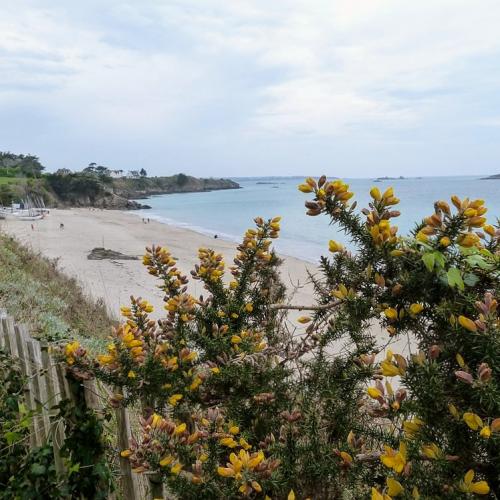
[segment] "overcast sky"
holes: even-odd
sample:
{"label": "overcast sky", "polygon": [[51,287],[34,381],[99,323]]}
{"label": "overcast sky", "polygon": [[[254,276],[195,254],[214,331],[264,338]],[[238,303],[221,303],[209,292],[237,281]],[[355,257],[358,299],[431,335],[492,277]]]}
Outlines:
{"label": "overcast sky", "polygon": [[327,174],[340,176],[485,174],[500,172],[500,1],[496,0],[139,0],[0,0],[0,150],[37,154],[49,169],[66,168],[79,169],[94,161],[112,168],[135,169],[143,167],[153,174],[187,173],[207,176]]}

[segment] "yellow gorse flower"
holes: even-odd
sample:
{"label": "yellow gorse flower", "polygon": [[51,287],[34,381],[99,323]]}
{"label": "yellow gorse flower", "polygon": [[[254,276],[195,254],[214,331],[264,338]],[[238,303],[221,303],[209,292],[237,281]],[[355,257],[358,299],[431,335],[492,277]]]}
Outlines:
{"label": "yellow gorse flower", "polygon": [[376,488],[372,487],[371,490],[371,500],[392,500],[392,499],[389,495],[382,493],[379,492]]}
{"label": "yellow gorse flower", "polygon": [[409,310],[411,315],[417,315],[421,312],[423,311],[424,307],[423,305],[418,303],[415,303],[410,305]]}
{"label": "yellow gorse flower", "polygon": [[380,390],[375,387],[369,387],[367,390],[368,395],[372,398],[375,399],[382,397],[382,393]]}
{"label": "yellow gorse flower", "polygon": [[396,320],[398,317],[398,313],[396,309],[392,308],[386,308],[384,311],[384,315],[390,320]]}
{"label": "yellow gorse flower", "polygon": [[392,478],[388,478],[386,479],[387,489],[388,487],[387,492],[390,497],[394,497],[400,495],[404,490],[404,489],[400,482]]}
{"label": "yellow gorse flower", "polygon": [[462,315],[461,314],[458,318],[458,320],[459,324],[466,329],[472,332],[476,332],[477,330],[477,326],[474,321]]}
{"label": "yellow gorse flower", "polygon": [[233,477],[238,481],[243,479],[242,472],[248,471],[252,471],[265,459],[264,454],[261,450],[257,452],[250,454],[245,450],[241,449],[238,454],[235,453],[231,453],[226,467],[219,466],[217,469],[218,475],[225,477]]}
{"label": "yellow gorse flower", "polygon": [[477,415],[475,413],[467,412],[463,414],[463,419],[468,426],[473,430],[476,430],[483,427],[483,423],[481,418]]}
{"label": "yellow gorse flower", "polygon": [[387,467],[393,469],[396,473],[401,473],[404,468],[406,464],[407,450],[406,443],[402,441],[399,446],[399,450],[397,451],[388,446],[384,445],[385,453],[380,456],[381,460],[383,464]]}
{"label": "yellow gorse flower", "polygon": [[329,251],[333,253],[340,252],[341,252],[344,250],[344,246],[341,244],[333,240],[330,240],[329,243]]}
{"label": "yellow gorse flower", "polygon": [[169,397],[168,401],[171,406],[176,406],[178,403],[183,397],[183,395],[181,394],[173,394],[173,395]]}
{"label": "yellow gorse flower", "polygon": [[438,446],[434,443],[430,443],[430,444],[423,445],[421,449],[422,453],[428,458],[433,459],[437,459],[442,457],[442,452]]}
{"label": "yellow gorse flower", "polygon": [[490,490],[488,483],[484,481],[473,482],[475,474],[471,468],[465,475],[463,480],[460,485],[460,489],[464,492],[469,493],[474,493],[480,495],[487,495]]}
{"label": "yellow gorse flower", "polygon": [[420,430],[424,424],[424,422],[420,419],[416,417],[412,419],[404,422],[403,423],[403,427],[405,434],[406,437],[410,438],[414,438],[416,435]]}

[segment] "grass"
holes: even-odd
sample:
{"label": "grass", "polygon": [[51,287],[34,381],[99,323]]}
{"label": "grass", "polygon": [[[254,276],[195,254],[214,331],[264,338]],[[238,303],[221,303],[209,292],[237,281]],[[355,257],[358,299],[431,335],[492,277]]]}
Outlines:
{"label": "grass", "polygon": [[5,309],[17,321],[28,325],[33,336],[51,341],[58,341],[66,339],[78,339],[90,350],[99,349],[109,334],[113,321],[107,314],[105,304],[101,301],[95,301],[86,296],[76,280],[65,275],[57,269],[57,262],[47,259],[27,248],[11,237],[0,233],[0,307]]}
{"label": "grass", "polygon": [[0,185],[5,185],[15,183],[19,183],[24,182],[27,180],[23,178],[9,177],[0,177]]}

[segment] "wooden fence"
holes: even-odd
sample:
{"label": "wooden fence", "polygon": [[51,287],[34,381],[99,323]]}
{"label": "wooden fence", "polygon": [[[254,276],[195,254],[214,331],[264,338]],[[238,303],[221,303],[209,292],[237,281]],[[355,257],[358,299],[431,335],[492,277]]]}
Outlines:
{"label": "wooden fence", "polygon": [[[63,462],[60,451],[64,441],[64,423],[57,419],[57,411],[53,408],[63,400],[72,400],[74,396],[66,378],[65,366],[51,356],[50,345],[46,342],[41,342],[31,337],[27,328],[23,325],[18,324],[4,312],[0,310],[0,348],[18,360],[22,371],[27,380],[25,395],[27,409],[34,413],[30,435],[30,447],[35,448],[51,442],[53,449],[55,467],[58,472],[63,472]],[[120,457],[120,486],[121,498],[128,500],[137,500],[151,496],[145,490],[143,483],[133,476],[129,461],[125,458]],[[129,413],[123,408],[115,409],[117,431],[116,450],[129,449],[130,429]],[[86,406],[97,411],[102,410],[101,399],[103,388],[98,389],[94,380],[82,381]]]}

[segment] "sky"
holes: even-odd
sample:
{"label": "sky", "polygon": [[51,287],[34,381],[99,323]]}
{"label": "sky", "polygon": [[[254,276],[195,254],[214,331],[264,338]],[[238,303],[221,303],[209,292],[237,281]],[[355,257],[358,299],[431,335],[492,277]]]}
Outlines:
{"label": "sky", "polygon": [[500,174],[500,2],[496,0],[229,0],[86,0],[82,3],[65,0],[0,0],[0,150],[36,154],[50,171],[60,168],[81,169],[92,161],[114,169],[146,169],[150,175],[166,175],[182,172],[199,176],[316,175],[323,174],[345,177]]}

